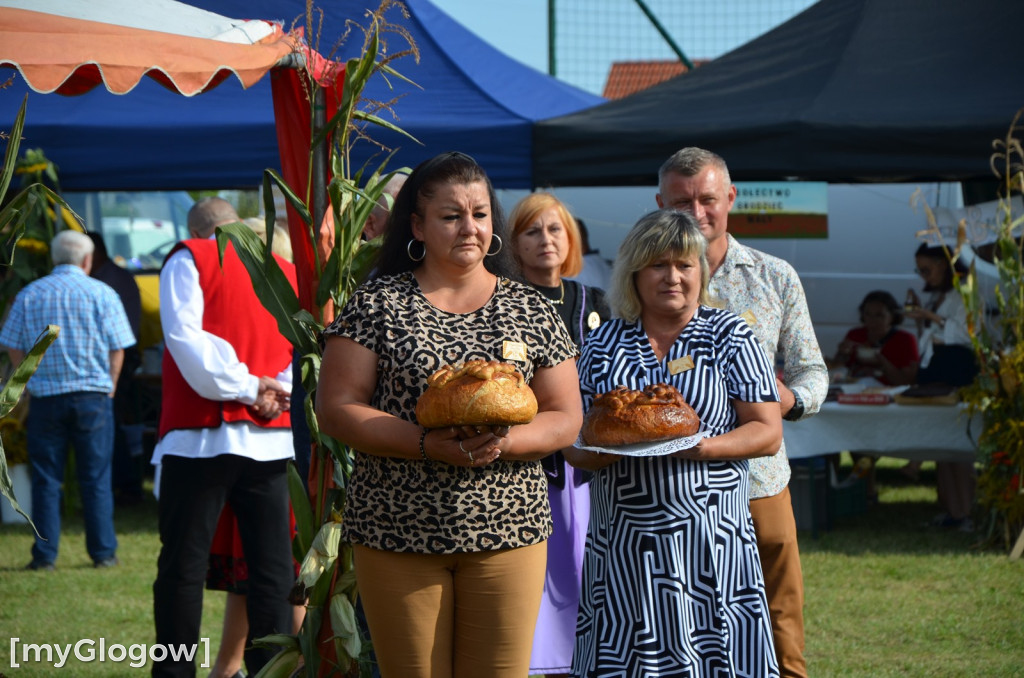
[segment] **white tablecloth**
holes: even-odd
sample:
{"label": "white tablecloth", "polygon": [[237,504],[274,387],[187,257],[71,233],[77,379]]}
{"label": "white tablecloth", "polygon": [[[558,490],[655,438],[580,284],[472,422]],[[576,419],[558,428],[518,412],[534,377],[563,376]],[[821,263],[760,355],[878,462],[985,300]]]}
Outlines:
{"label": "white tablecloth", "polygon": [[[968,416],[961,405],[856,405],[827,402],[818,414],[798,422],[784,422],[784,436],[788,457],[797,459],[846,450],[877,451],[880,455],[910,459],[944,461],[974,461],[975,446],[968,434]],[[979,416],[970,425],[970,435],[977,436],[981,429]]]}

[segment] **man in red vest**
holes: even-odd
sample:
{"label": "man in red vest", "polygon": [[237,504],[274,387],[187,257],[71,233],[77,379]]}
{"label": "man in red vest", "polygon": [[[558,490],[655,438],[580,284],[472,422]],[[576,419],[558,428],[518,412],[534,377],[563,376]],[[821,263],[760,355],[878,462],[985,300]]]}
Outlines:
{"label": "man in red vest", "polygon": [[[251,648],[251,639],[292,631],[292,610],[287,597],[294,579],[291,549],[286,464],[293,456],[289,412],[292,346],[279,334],[276,322],[257,299],[247,271],[231,245],[226,249],[222,266],[214,234],[217,226],[240,220],[232,205],[219,198],[205,198],[194,205],[187,218],[191,238],[178,244],[169,255],[160,274],[160,312],[165,343],[159,440],[152,461],[159,466],[159,527],[162,545],[154,589],[155,641],[167,648],[193,648],[199,640],[203,593],[211,543],[222,508],[227,502],[235,513],[249,571],[247,667],[254,674],[275,654],[273,650]],[[165,661],[154,662],[152,676],[195,676],[194,660],[168,655]],[[279,258],[278,263],[295,287],[294,266]]]}

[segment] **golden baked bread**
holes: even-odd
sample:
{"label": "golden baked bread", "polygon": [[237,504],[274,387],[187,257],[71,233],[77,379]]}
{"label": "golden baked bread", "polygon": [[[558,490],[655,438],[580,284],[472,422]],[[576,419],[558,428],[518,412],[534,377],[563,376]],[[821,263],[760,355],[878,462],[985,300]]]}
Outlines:
{"label": "golden baked bread", "polygon": [[496,361],[471,360],[457,366],[445,365],[427,379],[428,386],[417,402],[416,415],[420,425],[428,429],[449,426],[470,426],[481,425],[504,426],[529,423],[536,415],[538,408],[536,397],[514,365]]}
{"label": "golden baked bread", "polygon": [[583,442],[587,445],[602,447],[661,441],[694,435],[698,432],[700,423],[697,415],[673,386],[664,383],[647,386],[643,391],[631,390],[621,386],[609,392],[596,395],[584,419],[582,434]]}

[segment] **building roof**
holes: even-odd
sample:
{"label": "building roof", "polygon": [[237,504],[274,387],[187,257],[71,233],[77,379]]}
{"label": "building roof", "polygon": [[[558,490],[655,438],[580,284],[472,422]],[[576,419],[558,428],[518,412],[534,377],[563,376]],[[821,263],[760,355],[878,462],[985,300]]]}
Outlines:
{"label": "building roof", "polygon": [[[645,89],[688,71],[687,67],[679,60],[647,60],[641,61],[613,62],[602,95],[608,99],[620,99],[634,93]],[[699,67],[705,61],[697,61],[694,65]]]}

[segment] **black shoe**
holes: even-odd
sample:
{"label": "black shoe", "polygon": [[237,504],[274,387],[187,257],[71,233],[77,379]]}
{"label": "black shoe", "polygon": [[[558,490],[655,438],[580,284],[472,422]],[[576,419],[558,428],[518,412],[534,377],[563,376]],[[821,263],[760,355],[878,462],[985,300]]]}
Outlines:
{"label": "black shoe", "polygon": [[128,492],[118,494],[115,494],[114,500],[115,506],[126,507],[136,506],[140,504],[144,501],[142,493]]}
{"label": "black shoe", "polygon": [[115,567],[119,565],[119,561],[116,556],[112,556],[112,557],[102,560],[94,562],[94,567],[98,569],[103,569]]}
{"label": "black shoe", "polygon": [[56,566],[51,562],[32,560],[25,568],[25,570],[34,571],[54,571]]}

